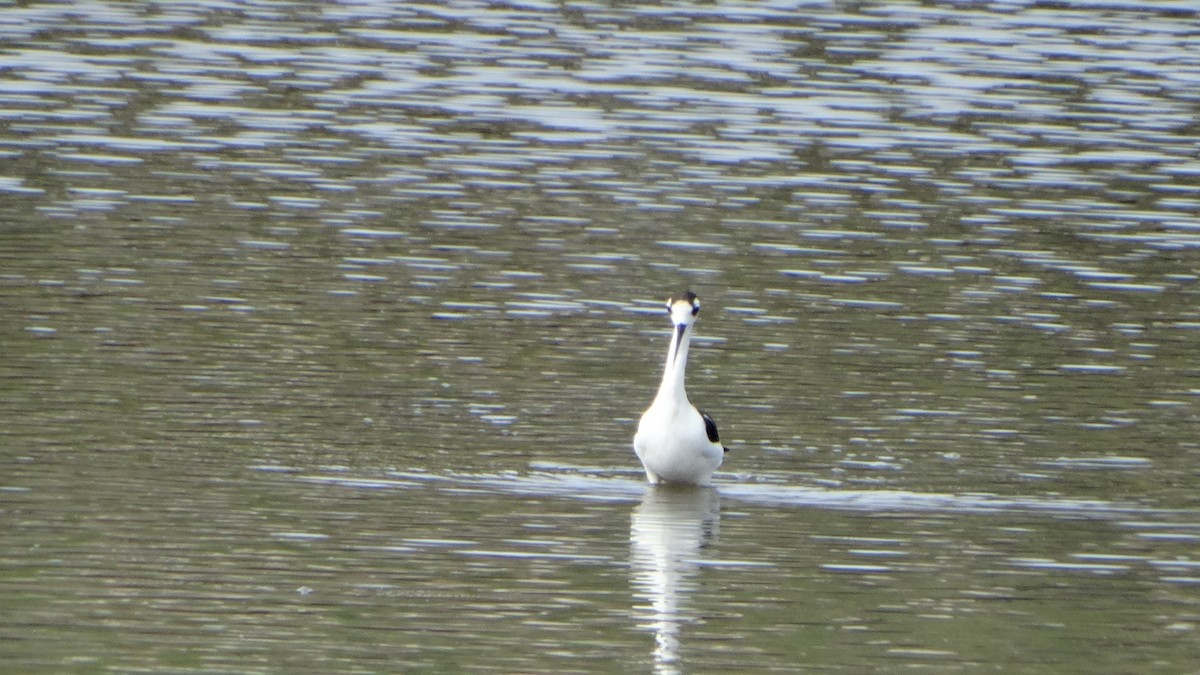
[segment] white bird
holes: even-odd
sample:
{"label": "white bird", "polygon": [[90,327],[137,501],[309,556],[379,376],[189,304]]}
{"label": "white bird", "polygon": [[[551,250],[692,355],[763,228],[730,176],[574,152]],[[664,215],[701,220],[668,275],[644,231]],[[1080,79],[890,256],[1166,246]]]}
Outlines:
{"label": "white bird", "polygon": [[634,440],[634,450],[642,462],[649,483],[680,483],[704,486],[709,484],[712,474],[722,464],[725,448],[721,445],[715,421],[691,404],[686,395],[684,384],[688,352],[693,326],[700,309],[698,298],[689,290],[680,297],[668,299],[667,306],[674,328],[661,384],[653,401],[641,417]]}

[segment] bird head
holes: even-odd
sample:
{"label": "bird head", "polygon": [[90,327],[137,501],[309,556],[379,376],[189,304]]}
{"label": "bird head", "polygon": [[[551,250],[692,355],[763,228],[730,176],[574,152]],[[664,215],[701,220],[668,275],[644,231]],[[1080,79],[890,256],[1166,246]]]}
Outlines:
{"label": "bird head", "polygon": [[700,303],[698,298],[692,291],[688,290],[680,295],[668,299],[667,304],[668,312],[674,325],[678,327],[686,327],[692,324],[700,310]]}

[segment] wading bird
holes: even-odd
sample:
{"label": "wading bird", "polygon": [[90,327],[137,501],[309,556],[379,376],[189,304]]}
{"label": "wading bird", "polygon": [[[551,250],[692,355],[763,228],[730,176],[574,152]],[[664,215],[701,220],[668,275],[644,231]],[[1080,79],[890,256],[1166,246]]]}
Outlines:
{"label": "wading bird", "polygon": [[689,344],[700,305],[697,296],[689,290],[681,296],[667,300],[668,313],[674,326],[662,380],[653,402],[641,417],[634,440],[634,450],[642,462],[649,483],[679,483],[705,486],[709,484],[712,474],[722,463],[725,449],[721,444],[714,420],[692,405],[686,395],[684,384]]}

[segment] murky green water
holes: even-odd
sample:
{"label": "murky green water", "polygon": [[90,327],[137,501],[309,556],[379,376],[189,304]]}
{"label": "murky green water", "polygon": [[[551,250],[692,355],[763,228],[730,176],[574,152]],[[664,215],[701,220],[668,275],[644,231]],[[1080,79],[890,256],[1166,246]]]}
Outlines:
{"label": "murky green water", "polygon": [[[1079,1],[1053,4],[807,3],[26,3],[0,8],[0,526],[0,661],[19,672],[820,671],[1183,672],[1200,660],[1200,503],[1195,495],[1200,377],[1200,134],[1200,17],[1190,5]],[[690,394],[718,419],[729,454],[714,490],[647,490],[630,447],[635,421],[655,389],[668,332],[660,301],[687,286],[705,301],[689,371]]]}

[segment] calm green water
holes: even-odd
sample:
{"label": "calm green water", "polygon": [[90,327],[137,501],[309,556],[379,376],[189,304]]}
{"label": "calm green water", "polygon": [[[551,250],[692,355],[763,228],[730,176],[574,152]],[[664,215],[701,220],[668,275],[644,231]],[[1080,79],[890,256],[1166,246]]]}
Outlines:
{"label": "calm green water", "polygon": [[[705,672],[710,671],[1185,672],[1200,662],[1200,505],[1195,490],[1200,434],[1200,159],[1200,15],[1187,3],[1079,2],[1051,4],[809,3],[29,3],[0,7],[0,311],[0,662],[15,672]],[[669,330],[660,302],[686,286],[704,299],[689,371],[689,394],[717,419],[730,454],[713,490],[649,490],[629,444],[656,384]]]}

